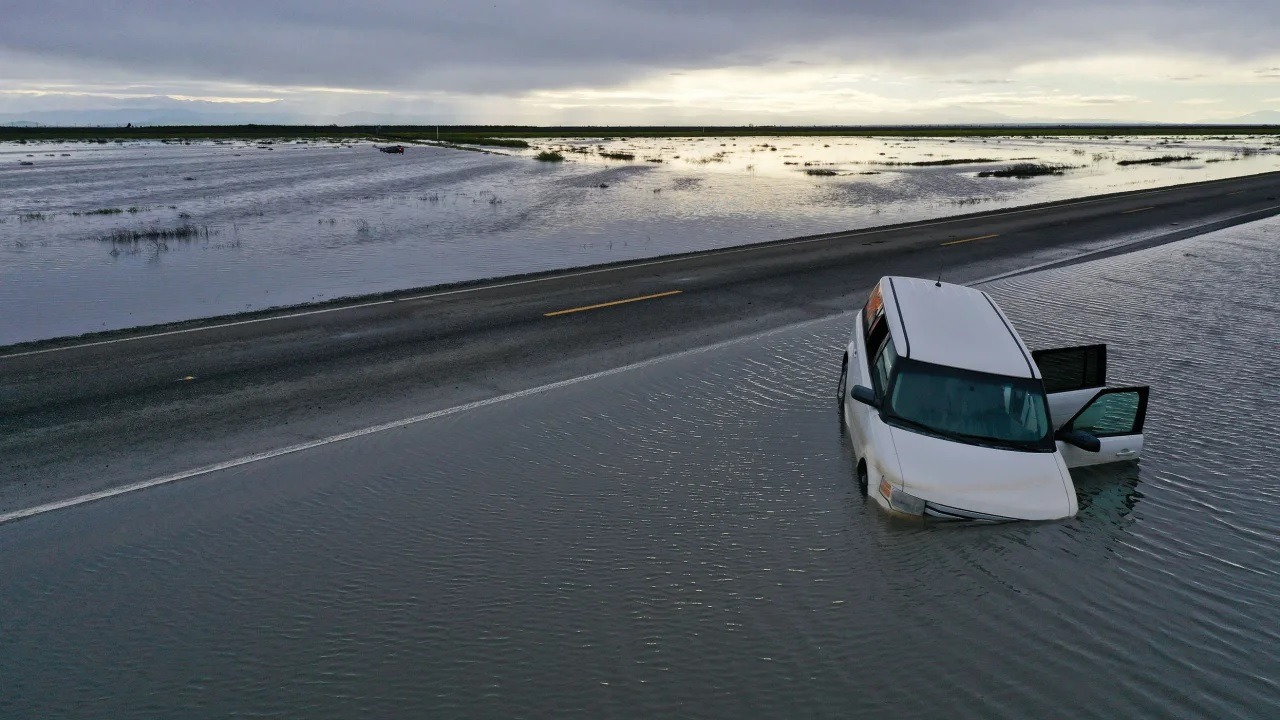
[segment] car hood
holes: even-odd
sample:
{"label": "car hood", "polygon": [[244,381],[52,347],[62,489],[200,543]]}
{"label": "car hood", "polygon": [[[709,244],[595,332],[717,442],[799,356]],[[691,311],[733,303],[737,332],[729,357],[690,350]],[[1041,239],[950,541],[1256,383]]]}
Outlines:
{"label": "car hood", "polygon": [[1074,485],[1058,452],[1026,452],[984,447],[946,440],[895,427],[891,431],[901,472],[903,490],[932,504],[1012,519],[1035,520],[1058,519],[1074,515],[1077,508]]}

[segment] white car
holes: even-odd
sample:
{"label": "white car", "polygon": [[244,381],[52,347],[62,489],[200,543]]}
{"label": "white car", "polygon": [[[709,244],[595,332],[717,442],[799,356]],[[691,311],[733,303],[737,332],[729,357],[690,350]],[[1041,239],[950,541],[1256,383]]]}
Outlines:
{"label": "white car", "polygon": [[884,277],[872,291],[847,346],[839,384],[840,407],[852,443],[860,486],[883,507],[903,514],[953,519],[1004,520],[1046,520],[1072,517],[1077,511],[1077,496],[1068,468],[1137,459],[1141,453],[1148,387],[1105,387],[1106,345],[1029,351],[1003,312],[985,292],[963,286],[906,277]]}

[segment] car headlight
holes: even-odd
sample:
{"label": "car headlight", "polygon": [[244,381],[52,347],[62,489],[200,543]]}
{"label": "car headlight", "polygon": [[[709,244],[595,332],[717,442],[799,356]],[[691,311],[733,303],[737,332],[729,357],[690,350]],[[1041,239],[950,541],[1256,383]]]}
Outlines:
{"label": "car headlight", "polygon": [[887,478],[881,481],[879,488],[881,493],[889,502],[892,508],[901,512],[912,515],[924,515],[925,501],[891,485]]}

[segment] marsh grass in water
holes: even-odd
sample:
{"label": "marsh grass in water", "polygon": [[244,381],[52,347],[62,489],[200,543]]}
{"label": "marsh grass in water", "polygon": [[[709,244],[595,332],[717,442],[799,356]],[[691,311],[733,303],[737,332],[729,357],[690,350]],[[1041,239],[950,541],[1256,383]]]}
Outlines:
{"label": "marsh grass in water", "polygon": [[1191,155],[1164,155],[1159,157],[1142,159],[1117,161],[1117,165],[1121,166],[1125,166],[1147,164],[1161,164],[1194,160],[1196,158]]}
{"label": "marsh grass in water", "polygon": [[160,244],[173,240],[192,240],[210,237],[213,232],[205,225],[196,225],[187,223],[173,228],[151,228],[139,230],[123,229],[116,229],[107,235],[101,236],[97,240],[114,244],[134,244],[142,242],[150,242]]}
{"label": "marsh grass in water", "polygon": [[725,162],[729,153],[722,151],[709,156],[698,158],[688,158],[687,162],[698,164],[705,164]]}
{"label": "marsh grass in water", "polygon": [[542,151],[535,156],[535,160],[546,162],[562,162],[565,158],[559,151]]}
{"label": "marsh grass in water", "polygon": [[614,152],[600,151],[600,156],[607,159],[628,161],[636,159],[633,153],[618,151]]}
{"label": "marsh grass in water", "polygon": [[1057,176],[1064,175],[1067,170],[1074,169],[1074,166],[1060,164],[1038,163],[1019,163],[999,170],[981,171],[977,177],[985,177],[1025,179],[1041,176]]}
{"label": "marsh grass in water", "polygon": [[888,162],[876,163],[881,165],[894,166],[930,167],[968,164],[974,164],[1000,162],[999,160],[990,158],[960,158],[958,159],[950,159],[904,162]]}

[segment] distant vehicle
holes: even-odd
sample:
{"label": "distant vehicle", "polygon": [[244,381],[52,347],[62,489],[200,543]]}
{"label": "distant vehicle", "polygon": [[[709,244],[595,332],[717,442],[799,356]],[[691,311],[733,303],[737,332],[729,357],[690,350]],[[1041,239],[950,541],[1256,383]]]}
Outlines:
{"label": "distant vehicle", "polygon": [[1141,454],[1148,387],[1105,387],[1106,345],[1030,351],[988,293],[958,285],[904,277],[885,277],[874,287],[846,348],[839,384],[840,408],[853,446],[859,485],[883,507],[903,514],[951,519],[1002,520],[1045,520],[1072,517],[1077,511],[1077,496],[1068,468],[1137,459]]}
{"label": "distant vehicle", "polygon": [[395,145],[389,146],[378,147],[379,150],[385,153],[399,154],[403,154],[405,150],[404,146],[400,145]]}

